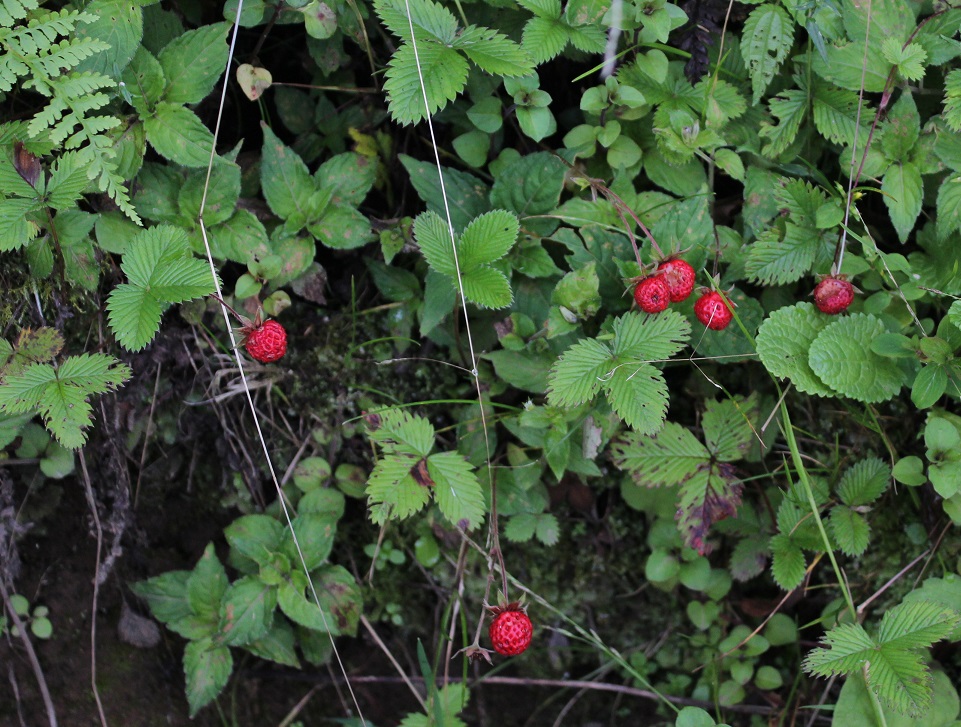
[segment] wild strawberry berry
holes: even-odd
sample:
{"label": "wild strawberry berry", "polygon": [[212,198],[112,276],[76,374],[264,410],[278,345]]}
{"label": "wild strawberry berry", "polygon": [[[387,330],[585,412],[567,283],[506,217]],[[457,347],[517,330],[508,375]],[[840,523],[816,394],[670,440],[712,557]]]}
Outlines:
{"label": "wild strawberry berry", "polygon": [[259,326],[251,329],[247,332],[245,343],[245,349],[253,358],[262,363],[271,363],[275,362],[284,356],[287,346],[287,333],[281,324],[273,320],[267,320]]}
{"label": "wild strawberry berry", "polygon": [[642,279],[636,286],[634,292],[634,298],[641,310],[650,314],[656,313],[666,310],[671,300],[671,294],[669,286],[663,275],[657,274]]}
{"label": "wild strawberry berry", "polygon": [[722,330],[728,326],[734,316],[725,303],[726,299],[722,294],[716,291],[708,291],[701,295],[695,303],[694,308],[695,315],[704,325],[713,330]]}
{"label": "wild strawberry berry", "polygon": [[819,310],[828,314],[837,314],[847,309],[854,299],[854,286],[842,275],[837,276],[827,276],[820,280],[813,293],[815,302]]}
{"label": "wild strawberry berry", "polygon": [[682,259],[678,258],[672,258],[660,263],[657,270],[664,278],[670,290],[670,302],[680,302],[688,298],[694,289],[696,277],[695,271],[691,265]]}
{"label": "wild strawberry berry", "polygon": [[533,626],[530,619],[517,603],[513,603],[502,609],[498,608],[492,609],[496,614],[489,627],[489,634],[494,650],[498,653],[505,656],[512,656],[519,655],[527,649],[531,642],[533,630]]}

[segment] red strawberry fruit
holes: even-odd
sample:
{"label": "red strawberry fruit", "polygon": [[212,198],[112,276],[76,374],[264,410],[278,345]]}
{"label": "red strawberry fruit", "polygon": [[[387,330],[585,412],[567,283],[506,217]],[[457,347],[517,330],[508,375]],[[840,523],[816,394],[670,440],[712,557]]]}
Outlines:
{"label": "red strawberry fruit", "polygon": [[847,309],[853,301],[855,292],[854,286],[848,281],[844,275],[828,276],[821,279],[815,289],[813,294],[815,302],[819,310],[831,315],[840,313]]}
{"label": "red strawberry fruit", "polygon": [[671,258],[660,263],[657,270],[664,278],[670,290],[670,302],[680,302],[688,298],[694,289],[696,276],[695,271],[691,265],[682,259],[678,258]]}
{"label": "red strawberry fruit", "polygon": [[527,649],[531,642],[533,630],[532,622],[520,605],[516,602],[503,607],[493,607],[491,612],[495,614],[489,628],[489,634],[494,650],[498,653],[505,656],[512,656],[519,655]]}
{"label": "red strawberry fruit", "polygon": [[671,291],[668,283],[663,275],[657,274],[642,279],[636,286],[634,290],[634,298],[641,310],[650,314],[656,313],[666,310],[671,300]]}
{"label": "red strawberry fruit", "polygon": [[284,356],[287,346],[287,333],[281,324],[273,320],[267,320],[257,327],[253,327],[246,331],[245,349],[253,358],[262,363],[274,363]]}
{"label": "red strawberry fruit", "polygon": [[713,330],[722,330],[727,327],[733,318],[733,314],[726,304],[726,298],[718,291],[707,291],[700,296],[694,305],[694,311],[696,316],[704,325]]}

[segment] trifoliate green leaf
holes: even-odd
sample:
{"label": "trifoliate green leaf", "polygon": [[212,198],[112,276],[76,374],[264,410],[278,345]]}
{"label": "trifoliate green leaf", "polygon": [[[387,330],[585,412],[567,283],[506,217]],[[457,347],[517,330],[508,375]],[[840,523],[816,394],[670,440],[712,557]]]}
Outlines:
{"label": "trifoliate green leaf", "polygon": [[368,415],[367,420],[368,436],[388,453],[401,453],[423,458],[427,456],[433,448],[435,436],[434,428],[426,418],[413,415],[402,409],[389,409],[378,413]]}
{"label": "trifoliate green leaf", "polygon": [[85,443],[85,430],[92,422],[92,409],[88,401],[90,396],[115,390],[131,376],[130,368],[107,354],[83,354],[67,358],[58,369],[47,363],[32,363],[19,374],[6,376],[4,383],[0,388],[0,412],[14,415],[38,410],[45,425],[64,447],[76,449]]}
{"label": "trifoliate green leaf", "polygon": [[766,285],[781,285],[798,280],[809,272],[814,262],[821,239],[819,234],[812,229],[800,227],[789,221],[785,227],[784,239],[779,239],[779,234],[776,228],[772,228],[761,235],[749,248],[745,269],[750,279]]}
{"label": "trifoliate green leaf", "polygon": [[367,482],[368,503],[371,510],[371,518],[374,523],[381,524],[392,518],[404,519],[420,511],[429,502],[430,492],[427,485],[419,483],[412,475],[413,469],[425,461],[409,454],[388,454],[377,462]]}
{"label": "trifoliate green leaf", "polygon": [[808,362],[808,355],[811,344],[831,321],[816,311],[814,304],[804,302],[774,311],[758,330],[757,341],[757,352],[766,369],[773,375],[780,378],[789,377],[797,389],[805,393],[826,397],[834,395],[832,391],[814,372]]}
{"label": "trifoliate green leaf", "polygon": [[903,374],[894,360],[876,355],[871,349],[873,338],[887,331],[883,322],[872,315],[860,313],[838,319],[823,329],[810,346],[808,360],[812,371],[826,384],[842,395],[867,403],[875,403],[889,399],[899,391],[903,382]]}
{"label": "trifoliate green leaf", "polygon": [[919,81],[925,76],[925,62],[927,58],[927,52],[919,45],[912,42],[908,43],[902,47],[902,42],[897,37],[886,37],[881,45],[881,52],[888,61],[897,66],[899,74],[907,81]]}
{"label": "trifoliate green leaf", "polygon": [[565,25],[557,19],[544,17],[534,17],[527,21],[524,27],[522,39],[522,47],[528,52],[535,63],[539,65],[554,58],[563,51],[569,41],[570,35],[569,31]]}
{"label": "trifoliate green leaf", "polygon": [[384,24],[392,33],[407,42],[411,40],[410,27],[412,23],[418,40],[434,40],[446,44],[453,43],[457,29],[457,20],[451,12],[440,4],[427,0],[376,0],[373,6]]}
{"label": "trifoliate green leaf", "polygon": [[534,70],[534,63],[527,51],[503,34],[489,28],[470,25],[460,31],[451,46],[464,52],[470,60],[482,70],[491,74],[510,77],[526,75]]}
{"label": "trifoliate green leaf", "polygon": [[667,310],[656,316],[643,315],[635,312],[628,313],[618,318],[613,325],[615,336],[613,347],[619,361],[634,361],[655,362],[666,361],[680,350],[689,338],[691,331],[690,324],[686,317],[673,310]]}
{"label": "trifoliate green leaf", "polygon": [[461,235],[458,246],[459,262],[464,270],[473,270],[480,266],[498,260],[507,254],[516,241],[519,230],[519,223],[516,216],[504,210],[494,210],[473,219]]}
{"label": "trifoliate green leaf", "polygon": [[[421,121],[429,114],[433,114],[455,98],[465,88],[468,71],[468,63],[455,49],[435,43],[426,42],[418,45],[416,58],[413,45],[405,43],[395,53],[388,64],[384,89],[388,93],[389,111],[396,122],[405,125]],[[425,107],[424,93],[428,102]]]}
{"label": "trifoliate green leaf", "polygon": [[213,293],[214,286],[209,267],[204,261],[194,258],[188,246],[186,235],[182,229],[169,226],[158,226],[138,233],[130,243],[121,266],[128,279],[128,283],[122,284],[112,291],[107,304],[110,326],[122,345],[129,350],[137,351],[145,347],[157,332],[163,311],[169,304],[182,302]]}

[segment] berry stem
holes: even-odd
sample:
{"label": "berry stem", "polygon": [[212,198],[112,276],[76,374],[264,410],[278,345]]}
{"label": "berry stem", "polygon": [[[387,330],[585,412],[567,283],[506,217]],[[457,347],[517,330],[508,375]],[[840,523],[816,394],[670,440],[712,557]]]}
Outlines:
{"label": "berry stem", "polygon": [[237,311],[224,301],[221,297],[214,293],[210,293],[209,296],[210,297],[217,301],[229,311],[242,325],[248,323],[246,317],[240,315]]}

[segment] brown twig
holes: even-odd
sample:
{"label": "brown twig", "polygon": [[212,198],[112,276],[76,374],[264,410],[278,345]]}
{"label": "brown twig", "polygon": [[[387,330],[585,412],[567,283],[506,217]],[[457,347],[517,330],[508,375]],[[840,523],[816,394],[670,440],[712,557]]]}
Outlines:
{"label": "brown twig", "polygon": [[0,596],[7,611],[23,643],[40,691],[47,715],[50,727],[59,727],[54,706],[40,663],[28,634],[27,627],[16,612],[10,600],[10,596],[2,579],[0,579]]}

